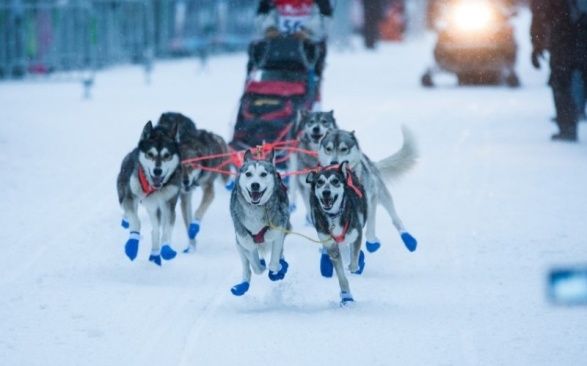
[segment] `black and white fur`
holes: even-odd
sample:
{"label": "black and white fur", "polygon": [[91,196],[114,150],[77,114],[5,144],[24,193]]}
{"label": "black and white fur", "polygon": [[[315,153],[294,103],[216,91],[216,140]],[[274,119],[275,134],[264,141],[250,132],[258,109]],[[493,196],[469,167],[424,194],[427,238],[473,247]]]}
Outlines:
{"label": "black and white fur", "polygon": [[[216,167],[225,161],[227,157],[219,157],[213,159],[203,160],[194,164],[182,164],[180,200],[182,215],[187,232],[189,243],[184,252],[193,252],[196,248],[196,237],[200,229],[201,221],[214,199],[214,182],[220,177],[226,184],[231,167],[227,165],[221,168],[225,174],[203,170],[201,167]],[[183,160],[197,158],[204,156],[223,154],[229,150],[223,138],[215,134],[202,129],[198,129],[191,119],[179,113],[163,113],[157,125],[171,129],[177,124],[180,156]],[[203,191],[202,199],[194,213],[192,209],[192,196],[197,187],[201,187]]]}
{"label": "black and white fur", "polygon": [[268,265],[270,280],[276,281],[284,278],[288,265],[283,256],[283,252],[285,233],[290,227],[289,203],[286,190],[277,172],[273,162],[274,156],[273,151],[264,159],[256,160],[249,149],[244,156],[244,162],[237,175],[235,188],[231,194],[230,208],[236,236],[236,246],[242,262],[242,282],[234,286],[231,290],[233,294],[238,296],[242,295],[248,290],[251,279],[251,269],[256,275],[264,272],[266,268],[265,261],[258,256],[270,253],[270,257]]}
{"label": "black and white fur", "polygon": [[417,157],[417,151],[414,138],[407,128],[403,126],[402,130],[404,141],[401,149],[394,154],[376,163],[372,162],[361,150],[354,133],[342,130],[332,130],[322,139],[319,150],[319,162],[324,166],[335,164],[344,161],[348,161],[352,170],[358,177],[366,192],[367,198],[368,215],[366,232],[367,248],[371,253],[379,248],[379,241],[376,236],[376,209],[378,204],[382,204],[391,218],[394,225],[408,249],[412,251],[416,249],[416,241],[407,231],[395,208],[392,196],[385,184],[384,178],[393,179],[403,174],[415,165]]}
{"label": "black and white fur", "polygon": [[[295,126],[295,132],[299,143],[298,147],[305,150],[318,152],[321,140],[329,130],[338,129],[334,115],[334,111],[324,112],[309,112],[305,110],[300,110],[297,115]],[[298,189],[303,200],[308,216],[311,210],[310,203],[310,186],[306,181],[307,174],[295,175],[294,182],[290,188],[290,201],[294,208]],[[297,152],[291,156],[290,170],[294,171],[317,167],[319,163],[318,158],[302,152]]]}
{"label": "black and white fur", "polygon": [[[350,170],[347,162],[344,162],[337,167],[331,168],[323,168],[318,172],[312,172],[307,177],[307,183],[311,186],[310,202],[312,209],[311,213],[312,221],[317,231],[318,235],[334,266],[340,286],[342,304],[353,300],[348,281],[345,275],[341,253],[341,246],[349,246],[351,254],[349,270],[354,273],[359,272],[359,256],[361,249],[363,228],[367,217],[367,203],[365,193],[357,178]],[[349,182],[353,183],[354,188],[350,186]]]}
{"label": "black and white fur", "polygon": [[[130,260],[134,260],[137,256],[141,225],[138,215],[138,206],[141,202],[148,212],[152,226],[152,246],[149,260],[161,266],[161,258],[169,260],[175,257],[175,252],[170,245],[172,230],[175,220],[175,207],[178,199],[180,176],[180,156],[176,138],[177,134],[177,128],[168,129],[160,126],[154,127],[150,120],[143,129],[138,146],[124,158],[117,181],[118,197],[130,230],[130,236],[125,247],[125,251]],[[148,194],[141,185],[139,174],[141,168],[152,192]]]}

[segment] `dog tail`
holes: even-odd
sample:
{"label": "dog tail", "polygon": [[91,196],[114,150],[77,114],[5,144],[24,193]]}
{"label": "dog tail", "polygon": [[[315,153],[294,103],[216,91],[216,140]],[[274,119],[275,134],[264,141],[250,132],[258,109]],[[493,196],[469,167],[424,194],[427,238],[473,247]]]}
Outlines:
{"label": "dog tail", "polygon": [[402,175],[415,166],[419,155],[415,138],[411,131],[406,126],[402,125],[403,144],[399,151],[392,155],[379,161],[375,164],[379,171],[380,171],[384,178],[389,179],[394,179]]}

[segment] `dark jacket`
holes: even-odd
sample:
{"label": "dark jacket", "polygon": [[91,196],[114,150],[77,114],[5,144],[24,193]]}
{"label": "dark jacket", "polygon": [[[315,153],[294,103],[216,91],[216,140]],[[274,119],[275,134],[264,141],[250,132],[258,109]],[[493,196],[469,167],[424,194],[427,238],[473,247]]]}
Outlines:
{"label": "dark jacket", "polygon": [[[330,0],[314,0],[314,2],[318,7],[321,14],[325,16],[332,16],[333,10]],[[266,14],[270,12],[274,7],[273,0],[260,0],[258,9],[256,14]]]}
{"label": "dark jacket", "polygon": [[577,34],[577,24],[571,21],[569,0],[531,0],[530,6],[532,13],[531,36],[532,44],[535,50],[549,50],[551,54],[561,55],[567,53],[575,47]]}

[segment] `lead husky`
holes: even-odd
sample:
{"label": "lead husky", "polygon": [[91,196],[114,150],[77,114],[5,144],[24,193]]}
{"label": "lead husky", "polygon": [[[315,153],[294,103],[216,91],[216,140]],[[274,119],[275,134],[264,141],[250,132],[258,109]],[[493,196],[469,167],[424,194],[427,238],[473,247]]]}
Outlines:
{"label": "lead husky", "polygon": [[[336,122],[333,111],[325,112],[309,112],[305,110],[300,110],[297,115],[295,129],[297,138],[299,143],[298,147],[305,150],[318,152],[321,141],[328,131],[338,128]],[[295,182],[291,187],[290,192],[290,202],[295,209],[296,195],[298,188],[301,195],[309,218],[311,210],[310,201],[310,186],[306,181],[306,175],[296,175]],[[319,162],[317,157],[302,152],[298,152],[292,155],[291,170],[304,170],[318,166]]]}
{"label": "lead husky", "polygon": [[149,260],[160,266],[161,259],[170,260],[176,256],[176,252],[170,246],[170,238],[175,219],[175,208],[178,198],[180,174],[180,160],[177,142],[177,127],[169,129],[160,126],[154,127],[150,120],[144,127],[138,146],[124,158],[117,181],[117,186],[119,201],[124,211],[130,231],[130,235],[125,247],[125,252],[131,261],[136,258],[138,251],[141,224],[138,216],[138,207],[139,201],[144,205],[149,215],[152,226],[152,247]]}
{"label": "lead husky", "polygon": [[[340,245],[350,246],[351,258],[349,269],[352,273],[360,274],[365,266],[364,255],[361,249],[363,227],[367,218],[367,205],[365,193],[357,178],[350,170],[346,161],[336,167],[323,168],[318,172],[313,172],[307,175],[307,182],[311,187],[310,201],[312,209],[311,213],[312,221],[327,253],[335,268],[341,291],[341,304],[343,305],[353,300],[348,281],[343,270],[343,262],[340,251]],[[332,268],[328,277],[332,276]]]}
{"label": "lead husky", "polygon": [[248,291],[251,278],[251,268],[256,275],[264,272],[266,268],[265,260],[259,258],[259,253],[264,254],[270,250],[269,271],[269,278],[273,281],[282,280],[287,272],[288,264],[283,257],[283,245],[286,231],[290,228],[287,191],[276,170],[273,161],[274,155],[272,151],[265,159],[255,160],[249,149],[244,156],[244,163],[237,174],[235,187],[231,196],[230,209],[236,234],[236,246],[242,262],[242,282],[231,288],[231,292],[239,297]]}
{"label": "lead husky", "polygon": [[367,208],[368,206],[366,237],[367,241],[366,247],[369,252],[374,252],[379,249],[380,245],[375,233],[375,221],[377,204],[381,203],[389,214],[394,225],[400,234],[401,238],[408,250],[415,251],[417,246],[417,240],[410,235],[396,212],[391,194],[385,185],[384,178],[394,178],[401,175],[414,166],[417,158],[417,152],[414,138],[406,127],[401,127],[404,140],[401,149],[394,154],[376,163],[372,162],[361,150],[353,132],[338,130],[330,131],[321,141],[319,152],[320,163],[325,166],[344,161],[348,161],[352,170],[358,177],[365,189],[367,197]]}
{"label": "lead husky", "polygon": [[[209,159],[193,163],[185,163],[182,167],[180,200],[183,220],[188,234],[189,244],[183,253],[188,253],[196,250],[196,237],[200,229],[201,220],[207,211],[214,198],[214,183],[217,178],[221,177],[226,185],[231,167],[227,165],[218,169],[227,173],[224,175],[204,169],[206,168],[217,167],[226,160],[222,156],[214,159]],[[160,117],[158,125],[171,128],[177,123],[180,155],[183,161],[206,156],[227,153],[228,148],[222,137],[202,129],[196,129],[195,125],[189,118],[178,113],[165,113]],[[197,187],[202,187],[203,191],[202,199],[194,214],[192,208],[192,199],[193,193]]]}

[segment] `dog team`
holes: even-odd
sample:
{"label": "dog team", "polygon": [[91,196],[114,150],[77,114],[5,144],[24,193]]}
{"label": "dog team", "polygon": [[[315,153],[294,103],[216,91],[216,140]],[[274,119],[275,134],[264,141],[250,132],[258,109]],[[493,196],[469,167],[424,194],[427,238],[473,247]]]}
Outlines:
{"label": "dog team", "polygon": [[[124,213],[122,225],[130,231],[124,250],[128,258],[133,261],[138,255],[141,227],[138,212],[139,202],[144,206],[151,222],[151,237],[152,243],[149,261],[159,265],[176,257],[177,253],[170,244],[177,201],[181,200],[181,210],[188,238],[185,254],[194,251],[201,221],[214,198],[214,182],[220,178],[231,191],[230,210],[235,232],[236,247],[242,263],[242,280],[230,290],[236,296],[245,295],[251,283],[251,273],[260,274],[267,270],[270,281],[284,280],[289,265],[284,256],[284,239],[291,232],[290,213],[294,208],[298,193],[302,198],[309,222],[316,230],[322,249],[319,268],[323,277],[332,277],[335,271],[339,282],[341,304],[345,305],[353,301],[343,262],[343,254],[347,250],[351,259],[347,269],[354,274],[361,274],[365,266],[365,255],[362,249],[363,231],[366,225],[366,250],[373,253],[381,247],[376,235],[376,209],[380,203],[387,212],[407,249],[415,252],[418,242],[406,229],[395,209],[393,199],[385,183],[403,174],[415,165],[417,158],[415,140],[407,128],[402,128],[403,144],[399,151],[381,161],[373,162],[362,152],[355,134],[338,128],[333,112],[315,112],[299,111],[293,126],[299,149],[290,155],[288,170],[293,176],[289,183],[289,191],[274,163],[275,152],[254,148],[241,152],[236,162],[229,159],[232,154],[222,137],[197,127],[193,121],[182,114],[169,112],[161,115],[156,125],[149,121],[144,127],[137,146],[123,160],[117,182],[118,198]],[[192,207],[192,194],[198,186],[203,190],[202,199],[194,213]]]}

